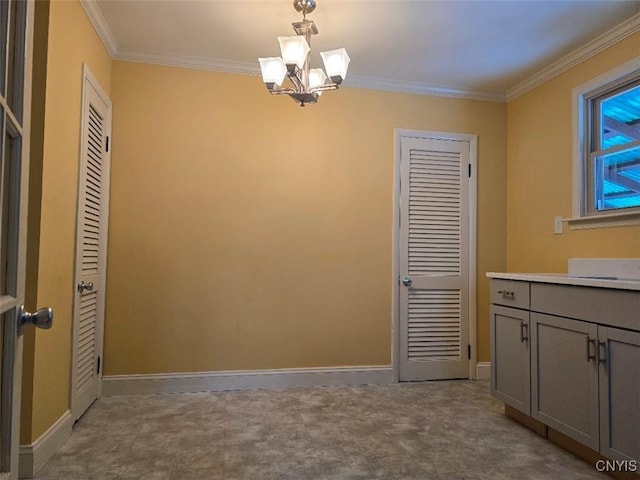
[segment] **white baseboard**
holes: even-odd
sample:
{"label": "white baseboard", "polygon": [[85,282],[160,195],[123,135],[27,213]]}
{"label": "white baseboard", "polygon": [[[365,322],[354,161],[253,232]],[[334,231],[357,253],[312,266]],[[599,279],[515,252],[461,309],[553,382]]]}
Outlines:
{"label": "white baseboard", "polygon": [[476,380],[489,380],[491,377],[491,362],[478,362],[476,366]]}
{"label": "white baseboard", "polygon": [[71,436],[73,423],[72,415],[67,410],[53,425],[32,444],[24,445],[19,445],[19,478],[33,478],[39,471],[62,446],[67,440]]}
{"label": "white baseboard", "polygon": [[393,383],[392,367],[350,367],[285,369],[186,373],[138,375],[116,375],[103,377],[102,392],[104,396],[146,394],[254,389],[338,385],[381,384]]}

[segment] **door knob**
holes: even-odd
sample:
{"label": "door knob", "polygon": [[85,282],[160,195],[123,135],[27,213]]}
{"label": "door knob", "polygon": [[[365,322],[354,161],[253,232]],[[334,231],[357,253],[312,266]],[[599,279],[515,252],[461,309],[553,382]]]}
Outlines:
{"label": "door knob", "polygon": [[21,306],[18,310],[17,327],[18,335],[22,335],[26,325],[31,324],[38,328],[49,329],[52,327],[53,316],[53,312],[52,308],[48,307],[40,309],[32,314],[24,310],[24,306]]}
{"label": "door knob", "polygon": [[409,277],[403,277],[401,281],[402,281],[403,285],[407,286],[411,286],[412,284],[412,279]]}
{"label": "door knob", "polygon": [[88,291],[92,291],[94,288],[94,284],[91,282],[86,283],[83,281],[81,281],[78,285],[78,291],[81,293],[86,290]]}

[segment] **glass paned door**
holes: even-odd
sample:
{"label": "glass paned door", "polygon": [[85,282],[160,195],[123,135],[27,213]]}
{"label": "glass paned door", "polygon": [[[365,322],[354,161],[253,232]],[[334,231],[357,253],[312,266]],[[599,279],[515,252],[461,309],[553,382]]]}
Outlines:
{"label": "glass paned door", "polygon": [[22,343],[17,331],[18,312],[24,302],[24,285],[26,234],[26,218],[30,96],[31,82],[31,40],[26,33],[32,34],[33,2],[26,0],[1,0],[0,5],[0,328],[0,480],[18,478],[18,442]]}

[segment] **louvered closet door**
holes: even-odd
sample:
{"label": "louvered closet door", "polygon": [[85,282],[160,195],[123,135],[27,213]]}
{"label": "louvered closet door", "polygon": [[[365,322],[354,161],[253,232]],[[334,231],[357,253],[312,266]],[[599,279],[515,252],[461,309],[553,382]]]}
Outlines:
{"label": "louvered closet door", "polygon": [[399,257],[401,278],[410,279],[411,285],[400,284],[400,380],[409,381],[457,378],[467,378],[469,362],[467,352],[468,338],[469,254],[469,200],[468,185],[469,143],[461,141],[409,138],[402,138]]}
{"label": "louvered closet door", "polygon": [[77,420],[100,394],[100,363],[104,317],[104,287],[105,279],[109,165],[108,138],[110,127],[110,105],[101,97],[89,77],[85,79],[81,141],[81,154],[79,175],[78,212],[76,250],[76,273],[73,336],[72,414]]}

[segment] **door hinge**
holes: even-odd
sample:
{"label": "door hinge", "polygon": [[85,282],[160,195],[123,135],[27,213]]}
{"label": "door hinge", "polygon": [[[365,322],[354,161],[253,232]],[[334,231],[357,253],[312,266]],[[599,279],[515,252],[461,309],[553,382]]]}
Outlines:
{"label": "door hinge", "polygon": [[97,374],[100,374],[101,368],[101,357],[98,357],[97,360]]}
{"label": "door hinge", "polygon": [[471,164],[468,164],[468,177],[471,178],[471,171],[472,167]]}
{"label": "door hinge", "polygon": [[471,346],[472,345],[468,344],[468,358],[470,361],[471,357]]}
{"label": "door hinge", "polygon": [[108,135],[106,138],[105,152],[109,152],[109,142],[110,138]]}

